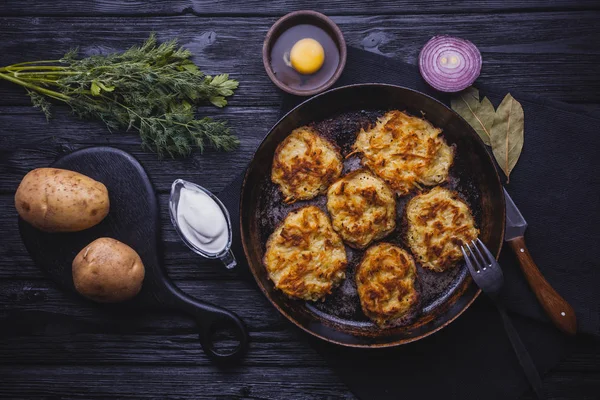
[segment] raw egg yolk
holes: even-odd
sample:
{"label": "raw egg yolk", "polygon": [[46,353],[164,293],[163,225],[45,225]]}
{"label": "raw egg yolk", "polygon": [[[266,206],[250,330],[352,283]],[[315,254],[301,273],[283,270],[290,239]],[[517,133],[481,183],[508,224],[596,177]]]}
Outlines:
{"label": "raw egg yolk", "polygon": [[290,52],[290,61],[293,68],[298,72],[302,74],[311,74],[317,72],[323,65],[325,56],[323,47],[319,42],[311,38],[304,38],[295,43]]}

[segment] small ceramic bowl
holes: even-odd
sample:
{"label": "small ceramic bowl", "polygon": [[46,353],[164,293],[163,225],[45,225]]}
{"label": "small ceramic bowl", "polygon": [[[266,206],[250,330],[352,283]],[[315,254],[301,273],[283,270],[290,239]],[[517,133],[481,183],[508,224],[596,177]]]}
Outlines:
{"label": "small ceramic bowl", "polygon": [[[337,80],[343,71],[346,62],[347,52],[345,40],[341,31],[337,25],[325,15],[314,11],[304,10],[289,13],[278,20],[268,31],[264,41],[262,55],[264,67],[271,81],[282,90],[291,94],[299,96],[311,96],[324,91],[331,87]],[[339,62],[335,71],[331,78],[321,85],[317,87],[305,90],[290,87],[277,78],[273,70],[270,61],[270,56],[273,44],[284,31],[299,24],[308,24],[318,26],[329,34],[337,46],[339,53]]]}

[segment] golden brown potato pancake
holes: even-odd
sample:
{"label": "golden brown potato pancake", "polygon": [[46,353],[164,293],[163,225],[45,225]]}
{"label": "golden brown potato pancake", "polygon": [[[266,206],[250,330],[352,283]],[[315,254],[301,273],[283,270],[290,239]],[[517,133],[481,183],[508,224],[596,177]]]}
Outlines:
{"label": "golden brown potato pancake", "polygon": [[274,282],[275,286],[290,297],[295,298],[314,301],[322,298],[328,294],[344,279],[347,262],[345,249],[341,237],[334,231],[327,215],[322,210],[315,206],[308,206],[290,212],[276,230],[272,233],[267,242],[264,263],[270,279]]}
{"label": "golden brown potato pancake", "polygon": [[391,326],[396,325],[414,312],[419,300],[419,296],[416,287],[417,276],[415,263],[412,257],[407,251],[389,243],[380,243],[368,248],[357,270],[356,277],[357,288],[363,312],[379,326]]}
{"label": "golden brown potato pancake", "polygon": [[364,249],[372,242],[383,238],[393,231],[396,225],[396,204],[394,192],[389,188],[385,182],[366,169],[361,169],[346,175],[330,186],[327,195],[327,208],[331,216],[333,227],[342,237],[349,246],[359,249]]}
{"label": "golden brown potato pancake", "polygon": [[460,246],[477,238],[479,234],[469,207],[455,192],[441,187],[436,187],[426,193],[418,195],[411,199],[406,207],[406,217],[408,225],[407,238],[411,250],[423,267],[439,272],[444,271],[455,266],[457,262],[463,258]]}
{"label": "golden brown potato pancake", "polygon": [[284,202],[290,204],[300,200],[309,200],[320,194],[325,193],[330,184],[341,176],[343,165],[343,160],[337,147],[322,137],[314,128],[304,126],[294,130],[276,149],[272,167],[271,180],[278,185],[284,197]]}
{"label": "golden brown potato pancake", "polygon": [[362,163],[387,182],[390,187],[400,195],[405,195],[415,188],[419,188],[423,185],[432,186],[440,183],[447,179],[449,169],[452,164],[454,156],[454,148],[448,145],[441,135],[441,130],[435,127],[425,119],[414,117],[397,110],[392,110],[383,115],[372,128],[360,131],[354,144],[352,153],[362,153]]}

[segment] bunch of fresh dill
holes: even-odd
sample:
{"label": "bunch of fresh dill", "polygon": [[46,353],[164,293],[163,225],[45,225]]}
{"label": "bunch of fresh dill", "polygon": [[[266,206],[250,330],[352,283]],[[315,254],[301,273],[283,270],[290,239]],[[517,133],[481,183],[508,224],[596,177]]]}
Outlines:
{"label": "bunch of fresh dill", "polygon": [[219,150],[229,151],[235,149],[239,143],[238,138],[231,134],[225,123],[207,118],[195,119],[195,105],[207,101],[218,107],[227,105],[226,97],[231,95],[238,85],[237,81],[228,79],[228,75],[206,76],[190,59],[191,53],[177,45],[176,39],[159,45],[153,33],[141,47],[134,46],[122,53],[99,55],[78,59],[76,50],[68,52],[62,59],[20,63],[0,68],[0,78],[25,87],[32,100],[33,105],[41,109],[50,119],[50,104],[47,97],[65,102],[70,105],[75,114],[83,118],[93,118],[102,120],[110,130],[138,129],[143,145],[161,155],[168,154],[172,157],[188,155],[195,145],[202,151],[208,144]]}

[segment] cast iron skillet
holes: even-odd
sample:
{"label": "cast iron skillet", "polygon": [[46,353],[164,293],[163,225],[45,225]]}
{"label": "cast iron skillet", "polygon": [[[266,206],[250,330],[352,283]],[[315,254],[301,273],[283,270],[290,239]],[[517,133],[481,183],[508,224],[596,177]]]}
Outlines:
{"label": "cast iron skillet", "polygon": [[[504,199],[500,180],[492,160],[483,143],[474,130],[456,113],[435,99],[413,90],[397,86],[381,84],[358,84],[333,89],[304,102],[285,115],[271,130],[258,148],[247,170],[242,188],[240,204],[240,224],[243,247],[251,270],[261,290],[276,308],[293,323],[309,333],[330,342],[353,347],[383,347],[399,345],[420,339],[444,327],[464,312],[480,293],[464,265],[442,274],[424,270],[418,265],[422,301],[418,316],[404,326],[380,329],[367,319],[361,310],[354,282],[354,270],[363,253],[347,248],[349,264],[345,282],[322,302],[313,303],[290,299],[274,288],[262,263],[266,241],[276,226],[290,210],[310,204],[314,204],[325,209],[325,196],[306,202],[299,202],[289,206],[282,204],[280,190],[269,180],[272,160],[276,147],[294,128],[314,122],[321,133],[338,144],[345,157],[359,128],[367,125],[388,109],[400,109],[418,117],[422,115],[436,126],[442,128],[447,142],[456,146],[456,156],[448,181],[442,185],[457,191],[470,205],[481,233],[480,238],[497,258],[503,241],[505,216]],[[407,248],[404,239],[403,208],[410,196],[398,200],[398,228],[384,240]],[[358,167],[358,160],[351,157],[345,163],[345,173]]]}
{"label": "cast iron skillet", "polygon": [[[141,256],[145,269],[145,277],[141,291],[133,299],[117,304],[97,304],[97,306],[108,309],[110,313],[131,312],[152,309],[180,310],[194,318],[199,326],[201,344],[204,351],[213,361],[223,363],[237,360],[246,352],[248,343],[248,333],[242,320],[235,314],[225,309],[196,299],[181,291],[169,278],[159,261],[160,219],[157,199],[151,183],[144,169],[133,156],[119,149],[108,147],[91,147],[68,154],[55,162],[52,167],[66,169],[82,173],[105,184],[109,191],[110,211],[106,218],[96,226],[79,232],[65,233],[49,233],[41,231],[19,218],[19,226],[22,239],[34,262],[63,289],[78,294],[73,283],[71,267],[72,261],[80,250],[99,237],[109,237],[119,240],[133,248]],[[240,345],[226,352],[215,348],[215,335],[222,330],[231,331]]]}

